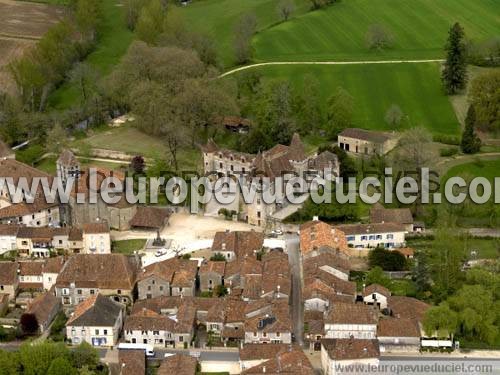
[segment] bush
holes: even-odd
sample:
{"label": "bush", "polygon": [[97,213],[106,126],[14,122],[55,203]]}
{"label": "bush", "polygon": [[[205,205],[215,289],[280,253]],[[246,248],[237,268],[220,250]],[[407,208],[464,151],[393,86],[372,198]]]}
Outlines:
{"label": "bush", "polygon": [[32,145],[25,149],[17,151],[16,154],[16,158],[17,160],[29,165],[34,165],[34,163],[40,159],[45,152],[44,146],[36,144],[38,145]]}
{"label": "bush", "polygon": [[67,319],[66,315],[62,312],[59,312],[50,328],[50,335],[49,337],[54,341],[64,341],[65,337],[65,335],[64,330]]}
{"label": "bush", "polygon": [[460,137],[456,136],[448,135],[434,135],[433,137],[433,141],[436,142],[451,145],[459,146],[461,142]]}
{"label": "bush", "polygon": [[408,267],[407,262],[405,256],[400,253],[396,251],[387,250],[383,248],[376,248],[370,252],[369,257],[369,261],[370,267],[380,267],[386,271],[399,271],[406,270]]}
{"label": "bush", "polygon": [[455,155],[458,154],[458,149],[456,148],[442,148],[444,149],[440,149],[440,156],[443,157],[450,157]]}

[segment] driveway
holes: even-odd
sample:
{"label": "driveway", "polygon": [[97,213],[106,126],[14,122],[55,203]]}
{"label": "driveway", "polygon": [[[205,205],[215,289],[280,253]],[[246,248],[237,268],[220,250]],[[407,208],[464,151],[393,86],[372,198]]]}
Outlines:
{"label": "driveway", "polygon": [[302,346],[303,344],[303,339],[304,323],[303,319],[304,315],[302,300],[302,268],[299,245],[299,237],[295,234],[286,234],[285,237],[288,256],[292,277],[291,315],[292,317],[293,332],[297,343]]}

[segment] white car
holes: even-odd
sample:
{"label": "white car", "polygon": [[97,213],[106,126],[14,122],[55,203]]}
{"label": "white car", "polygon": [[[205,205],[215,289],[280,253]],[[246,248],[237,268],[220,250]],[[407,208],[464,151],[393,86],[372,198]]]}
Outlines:
{"label": "white car", "polygon": [[275,229],[271,231],[271,234],[276,235],[278,236],[283,235],[283,231],[280,229]]}
{"label": "white car", "polygon": [[157,250],[155,253],[155,256],[158,257],[162,256],[166,254],[167,254],[167,250],[165,249],[159,249],[161,250]]}

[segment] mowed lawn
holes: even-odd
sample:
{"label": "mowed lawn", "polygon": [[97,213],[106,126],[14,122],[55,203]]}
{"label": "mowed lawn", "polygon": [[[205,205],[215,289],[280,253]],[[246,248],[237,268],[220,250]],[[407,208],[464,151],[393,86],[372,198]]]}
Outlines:
{"label": "mowed lawn", "polygon": [[[72,147],[78,148],[84,143],[94,148],[98,148],[123,152],[133,156],[138,155],[157,160],[157,159],[169,161],[170,157],[166,143],[162,139],[148,135],[138,130],[132,126],[123,126],[118,128],[114,128],[102,127],[97,130],[96,133],[86,138],[79,140],[73,142]],[[201,154],[199,149],[187,145],[179,150],[178,157],[180,168],[187,169],[196,170],[199,166],[201,159]]]}
{"label": "mowed lawn", "polygon": [[445,175],[444,180],[457,176],[468,177],[483,177],[487,178],[491,182],[493,182],[495,177],[500,177],[500,158],[493,160],[478,160],[471,162],[460,164],[453,167],[449,169]]}
{"label": "mowed lawn", "polygon": [[[254,39],[255,61],[295,61],[346,60],[403,59],[434,59],[443,57],[443,49],[450,26],[457,21],[464,27],[468,39],[483,40],[500,35],[500,1],[495,0],[343,0],[325,9],[307,13],[287,22],[270,28],[257,34]],[[365,34],[372,24],[381,24],[394,35],[394,48],[381,52],[371,51],[367,48]]]}
{"label": "mowed lawn", "polygon": [[[233,47],[234,35],[233,31],[237,22],[243,14],[253,13],[256,17],[258,22],[257,29],[261,30],[279,22],[279,17],[276,9],[278,4],[278,0],[204,0],[193,2],[180,9],[179,13],[187,27],[193,30],[210,36],[215,43],[222,63],[226,68],[234,65],[234,51]],[[307,12],[311,3],[307,0],[293,0],[295,4],[295,10],[291,17]]]}
{"label": "mowed lawn", "polygon": [[254,68],[266,78],[289,80],[295,88],[300,88],[303,83],[303,79],[306,74],[311,74],[319,81],[324,105],[338,86],[344,87],[354,99],[354,126],[374,130],[393,130],[384,120],[387,109],[393,104],[398,105],[406,116],[399,127],[394,130],[402,130],[414,126],[421,125],[429,129],[434,134],[450,134],[457,135],[459,131],[459,125],[448,98],[444,95],[441,86],[439,71],[439,66],[436,62],[427,64],[387,64],[365,65],[305,65],[269,66]]}
{"label": "mowed lawn", "polygon": [[[118,63],[127,50],[134,37],[133,33],[126,27],[123,6],[119,0],[102,0],[102,6],[103,14],[98,43],[94,51],[88,55],[85,61],[98,71],[99,74],[103,76],[109,74]],[[49,104],[56,109],[66,109],[74,105],[79,105],[82,99],[80,91],[76,85],[69,82],[64,84],[50,96]]]}

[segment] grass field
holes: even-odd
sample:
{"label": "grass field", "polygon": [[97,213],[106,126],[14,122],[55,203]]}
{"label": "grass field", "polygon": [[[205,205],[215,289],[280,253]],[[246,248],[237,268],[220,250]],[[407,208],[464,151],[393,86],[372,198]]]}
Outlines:
{"label": "grass field", "polygon": [[[95,49],[85,60],[88,63],[102,75],[106,75],[110,73],[113,67],[117,65],[121,58],[126,52],[134,37],[133,33],[126,27],[124,19],[124,12],[123,8],[118,0],[103,0],[102,5],[103,13],[102,22],[98,44]],[[76,104],[80,104],[81,94],[76,85],[67,82],[63,85],[51,95],[49,102],[52,107],[56,109],[66,109]]]}
{"label": "grass field", "polygon": [[[96,131],[95,134],[83,139],[75,141],[71,146],[77,148],[85,143],[94,148],[99,148],[124,152],[133,155],[141,155],[147,158],[170,160],[166,144],[163,140],[148,135],[138,130],[131,126],[124,126],[117,128],[109,128],[103,126]],[[178,155],[180,168],[187,169],[196,170],[199,166],[201,155],[198,149],[192,148],[187,146],[180,150]]]}
{"label": "grass field", "polygon": [[439,72],[439,66],[435,64],[380,64],[378,65],[357,65],[315,66],[305,65],[271,66],[255,68],[267,78],[279,78],[289,80],[298,88],[302,84],[304,75],[311,74],[320,82],[323,102],[331,95],[338,86],[345,88],[353,97],[355,103],[354,126],[377,130],[393,130],[384,120],[387,109],[393,104],[397,104],[408,117],[401,124],[398,130],[422,124],[434,133],[453,134],[459,134],[459,125],[448,98],[442,93]]}
{"label": "grass field", "polygon": [[[257,16],[258,24],[257,28],[261,30],[279,22],[279,18],[276,9],[278,2],[275,0],[205,0],[201,1],[196,1],[181,9],[180,13],[183,17],[185,24],[197,31],[203,33],[212,37],[215,42],[222,62],[225,67],[234,66],[233,45],[233,31],[236,23],[241,15],[248,13],[253,13]],[[294,0],[295,4],[295,10],[292,17],[307,12],[310,3],[306,0]]]}
{"label": "grass field", "polygon": [[[500,2],[496,0],[358,0],[344,0],[325,9],[304,14],[290,21],[270,28],[261,32],[254,38],[255,61],[295,61],[348,60],[401,59],[423,59],[442,58],[444,44],[446,40],[449,27],[457,20],[464,27],[468,39],[480,40],[499,35],[500,13]],[[390,49],[380,52],[370,51],[366,46],[365,35],[371,24],[382,24],[394,37],[394,46]]]}
{"label": "grass field", "polygon": [[479,160],[479,159],[475,161],[457,165],[449,169],[446,174],[444,178],[446,180],[453,176],[457,176],[484,177],[493,182],[495,177],[500,177],[500,158],[493,160]]}
{"label": "grass field", "polygon": [[144,246],[147,240],[143,239],[131,239],[129,240],[125,240],[113,241],[112,244],[112,252],[114,253],[118,253],[122,254],[129,255],[133,254],[134,251],[141,250]]}

